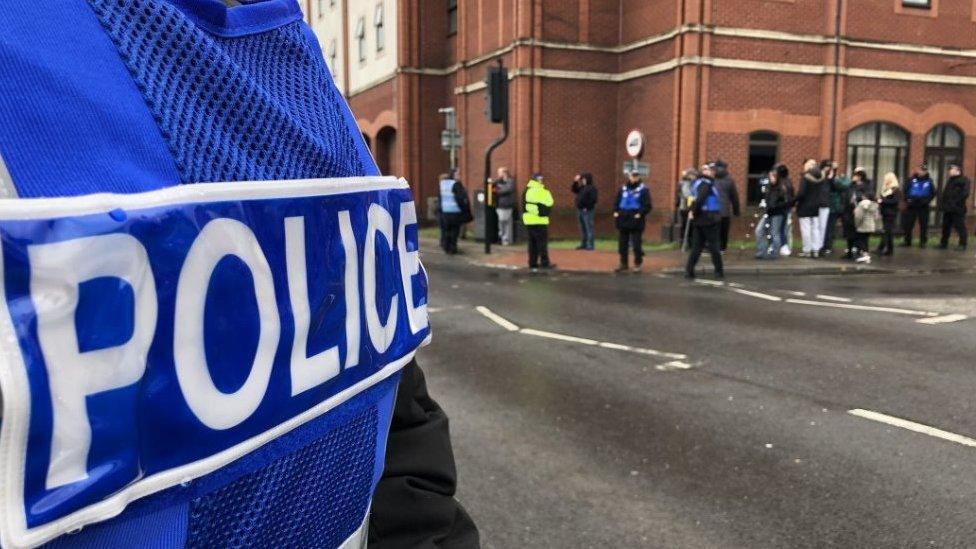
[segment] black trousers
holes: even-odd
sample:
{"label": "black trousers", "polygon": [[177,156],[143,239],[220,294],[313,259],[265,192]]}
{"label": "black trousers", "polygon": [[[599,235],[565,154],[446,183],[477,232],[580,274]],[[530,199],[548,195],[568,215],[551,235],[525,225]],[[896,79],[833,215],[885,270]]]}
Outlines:
{"label": "black trousers", "polygon": [[730,233],[731,217],[721,217],[720,238],[720,245],[721,251],[726,251],[728,247],[729,237]]}
{"label": "black trousers", "polygon": [[686,271],[687,275],[693,277],[695,273],[695,268],[704,249],[707,247],[710,253],[716,276],[724,276],[724,268],[721,254],[720,239],[721,223],[711,223],[702,225],[692,222],[691,234],[692,246],[686,267]]}
{"label": "black trousers", "polygon": [[959,239],[959,245],[966,248],[968,241],[968,235],[965,223],[965,212],[943,212],[942,234],[941,247],[948,247],[950,236],[953,229],[957,232]]}
{"label": "black trousers", "polygon": [[634,264],[638,266],[642,265],[643,257],[644,253],[642,247],[643,228],[638,229],[619,229],[619,234],[618,249],[620,256],[620,261],[621,265],[628,265],[628,254],[629,248],[633,248],[634,260]]}
{"label": "black trousers", "polygon": [[529,268],[536,268],[540,266],[540,259],[542,267],[548,267],[550,263],[548,252],[548,226],[544,225],[530,225],[526,227],[528,235]]}
{"label": "black trousers", "polygon": [[892,255],[894,250],[894,232],[897,218],[893,217],[885,217],[883,220],[883,231],[877,252],[881,254]]}
{"label": "black trousers", "polygon": [[827,224],[824,231],[824,244],[822,250],[832,250],[835,239],[837,222],[841,218],[842,214],[838,212],[838,213],[831,212],[828,217]]}
{"label": "black trousers", "polygon": [[858,232],[857,237],[855,241],[855,246],[859,253],[869,253],[870,249],[870,243],[871,233],[866,233]]}
{"label": "black trousers", "polygon": [[457,245],[460,234],[461,225],[454,223],[449,223],[441,221],[441,246],[445,253],[452,255],[457,253],[458,249]]}
{"label": "black trousers", "polygon": [[917,222],[919,229],[919,239],[920,243],[923,247],[927,244],[930,213],[930,206],[922,207],[910,207],[905,210],[903,214],[904,224],[903,222],[904,238],[904,242],[907,247],[912,244],[914,228]]}

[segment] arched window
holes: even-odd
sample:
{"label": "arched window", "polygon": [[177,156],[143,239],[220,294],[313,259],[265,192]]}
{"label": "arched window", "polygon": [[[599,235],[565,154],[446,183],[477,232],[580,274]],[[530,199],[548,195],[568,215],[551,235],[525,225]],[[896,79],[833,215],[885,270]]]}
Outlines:
{"label": "arched window", "polygon": [[903,180],[907,172],[909,133],[897,125],[883,122],[873,122],[856,127],[847,134],[847,164],[849,173],[857,167],[863,167],[868,173],[868,177],[876,182],[888,172],[894,172],[899,178]]}
{"label": "arched window", "polygon": [[757,131],[749,134],[747,168],[747,203],[751,205],[758,204],[761,198],[760,180],[775,166],[779,156],[779,134],[768,131]]}
{"label": "arched window", "polygon": [[962,162],[963,154],[963,136],[961,131],[956,127],[950,124],[941,124],[934,127],[928,134],[926,140],[925,159],[931,175],[939,191],[937,195],[941,195],[941,190],[946,178],[947,168],[949,164]]}

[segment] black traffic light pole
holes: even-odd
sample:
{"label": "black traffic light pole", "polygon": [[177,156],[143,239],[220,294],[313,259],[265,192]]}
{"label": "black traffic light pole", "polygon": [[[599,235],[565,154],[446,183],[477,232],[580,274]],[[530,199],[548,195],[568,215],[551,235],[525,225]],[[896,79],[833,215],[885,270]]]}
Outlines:
{"label": "black traffic light pole", "polygon": [[491,171],[491,159],[493,152],[506,141],[509,135],[509,118],[508,73],[499,57],[496,66],[489,67],[486,81],[487,91],[487,114],[491,123],[502,123],[502,135],[494,141],[486,150],[485,157],[484,190],[485,207],[484,216],[484,230],[485,253],[491,254],[491,245],[497,232],[497,219],[493,211],[494,207],[493,198],[490,187]]}

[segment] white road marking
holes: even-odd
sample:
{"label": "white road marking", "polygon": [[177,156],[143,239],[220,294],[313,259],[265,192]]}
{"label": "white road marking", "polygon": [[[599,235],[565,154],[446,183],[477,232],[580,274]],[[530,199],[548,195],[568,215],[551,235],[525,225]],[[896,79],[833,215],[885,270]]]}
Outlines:
{"label": "white road marking", "polygon": [[476,306],[476,311],[510,332],[517,332],[522,335],[551,339],[590,346],[597,346],[608,349],[671,359],[678,361],[688,359],[687,355],[683,354],[666,352],[648,348],[643,348],[608,342],[602,342],[591,339],[526,328],[521,328],[487,308],[483,306]]}
{"label": "white road marking", "polygon": [[696,279],[695,283],[713,286],[725,286],[725,282],[721,281],[713,280],[708,280]]}
{"label": "white road marking", "polygon": [[498,315],[486,307],[479,306],[476,307],[476,311],[505,329],[511,332],[517,332],[521,329],[517,325]]}
{"label": "white road marking", "polygon": [[685,362],[680,361],[676,360],[668,363],[657,365],[654,369],[661,371],[686,370],[691,369],[692,365]]}
{"label": "white road marking", "polygon": [[859,409],[849,410],[849,414],[866,419],[871,420],[923,434],[964,445],[970,447],[976,447],[976,440],[971,438],[946,431],[933,427],[869,410]]}
{"label": "white road marking", "polygon": [[937,313],[904,309],[863,305],[817,301],[794,299],[790,298],[785,301],[788,303],[815,306],[835,308],[889,313],[913,316],[934,317],[940,315]]}
{"label": "white road marking", "polygon": [[776,296],[748,290],[736,288],[732,288],[731,291],[744,295],[770,301],[778,302],[784,300],[780,297]]}
{"label": "white road marking", "polygon": [[597,345],[600,343],[595,340],[583,338],[567,335],[549,332],[524,328],[518,331],[520,333],[526,335],[551,339],[591,346]]}
{"label": "white road marking", "polygon": [[915,321],[918,323],[933,325],[939,324],[952,323],[966,320],[970,317],[960,314],[949,314],[949,315],[925,318],[917,320]]}
{"label": "white road marking", "polygon": [[819,294],[815,297],[821,300],[832,301],[836,302],[849,303],[853,302],[853,300],[849,298],[833,296],[829,295]]}
{"label": "white road marking", "polygon": [[805,297],[807,294],[805,292],[797,291],[787,291],[786,293],[796,297]]}

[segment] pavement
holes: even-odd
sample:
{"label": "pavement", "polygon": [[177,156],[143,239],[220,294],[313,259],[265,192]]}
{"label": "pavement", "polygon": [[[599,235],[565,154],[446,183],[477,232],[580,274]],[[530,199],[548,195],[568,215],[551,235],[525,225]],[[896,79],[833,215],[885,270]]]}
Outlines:
{"label": "pavement", "polygon": [[[828,258],[808,259],[793,256],[761,261],[754,258],[754,248],[730,249],[724,256],[726,274],[747,275],[782,274],[854,274],[877,273],[951,273],[974,272],[976,264],[972,251],[941,250],[935,247],[920,249],[916,246],[911,248],[898,247],[891,257],[874,256],[871,264],[858,264],[840,259],[837,255]],[[551,260],[563,271],[592,273],[611,272],[619,266],[619,256],[616,252],[554,249],[550,251]],[[526,268],[527,253],[524,245],[494,246],[492,255],[484,255],[483,244],[471,241],[462,241],[461,247],[469,261],[482,266],[506,269]],[[646,252],[642,271],[649,274],[659,273],[676,274],[683,273],[687,254],[677,250]],[[713,271],[708,253],[704,254],[698,265],[698,273],[706,277]],[[437,246],[436,239],[425,240],[424,245],[428,250]]]}
{"label": "pavement", "polygon": [[[973,547],[976,543],[976,341],[976,288],[968,271],[971,254],[924,252],[925,277],[898,268],[857,274],[730,274],[726,283],[690,282],[660,271],[640,277],[564,271],[541,274],[479,266],[475,252],[449,258],[426,244],[423,258],[431,280],[430,314],[435,340],[417,356],[434,395],[450,416],[460,482],[458,497],[480,525],[484,547],[701,547]],[[898,249],[895,261],[912,256]]]}

